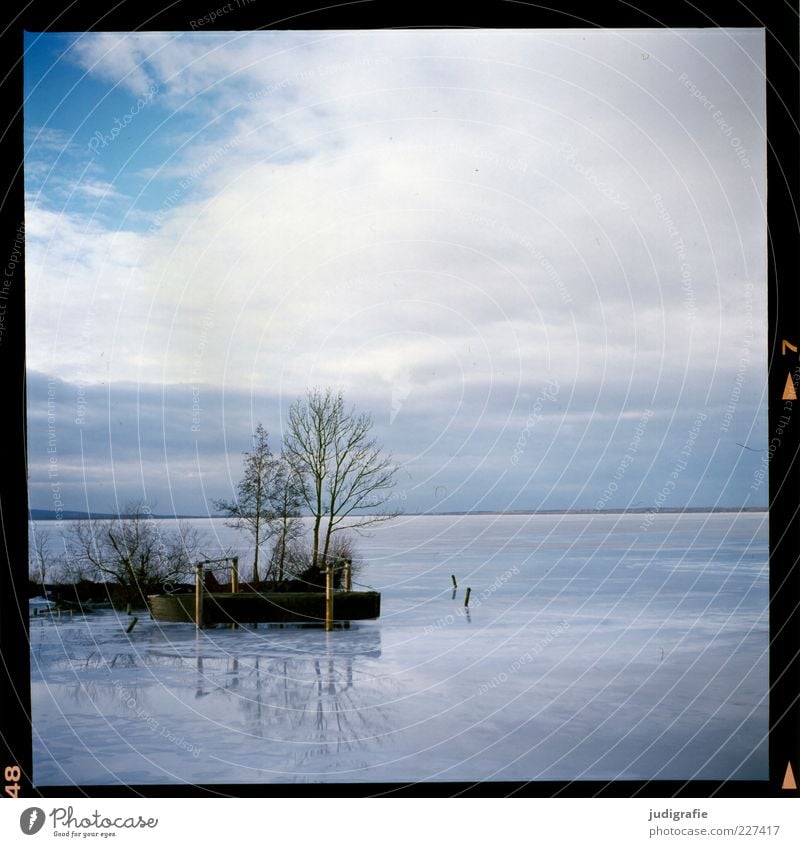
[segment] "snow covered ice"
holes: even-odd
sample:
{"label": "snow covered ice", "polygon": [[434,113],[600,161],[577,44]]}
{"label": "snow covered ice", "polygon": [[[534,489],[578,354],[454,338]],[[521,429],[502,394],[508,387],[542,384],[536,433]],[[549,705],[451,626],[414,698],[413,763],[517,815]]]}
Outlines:
{"label": "snow covered ice", "polygon": [[[767,777],[768,593],[767,513],[659,515],[645,532],[641,515],[408,516],[383,526],[359,543],[367,568],[359,578],[382,592],[382,619],[327,633],[320,629],[266,626],[196,630],[189,624],[158,624],[144,612],[128,635],[129,616],[108,609],[84,616],[31,617],[31,671],[36,785],[317,782],[398,782],[431,780],[700,779],[763,779]],[[469,609],[463,607],[466,586],[473,588]],[[450,573],[460,583],[454,599]]]}

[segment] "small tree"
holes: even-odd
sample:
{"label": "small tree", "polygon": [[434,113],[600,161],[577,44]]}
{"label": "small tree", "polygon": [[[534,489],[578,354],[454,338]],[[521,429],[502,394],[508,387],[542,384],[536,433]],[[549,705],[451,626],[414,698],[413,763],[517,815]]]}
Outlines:
{"label": "small tree", "polygon": [[278,461],[271,498],[273,504],[276,541],[273,548],[270,569],[276,576],[279,581],[283,581],[290,558],[290,552],[294,542],[302,536],[302,523],[300,517],[300,508],[302,504],[301,491],[296,478],[283,454]]}
{"label": "small tree", "polygon": [[276,478],[279,473],[280,463],[273,456],[269,447],[267,430],[259,422],[253,436],[253,452],[244,452],[244,473],[236,488],[236,499],[232,501],[218,500],[213,501],[216,509],[224,513],[227,517],[226,525],[238,529],[244,529],[252,534],[255,546],[252,581],[255,586],[259,584],[259,555],[261,544],[274,533],[274,523],[276,516],[274,501],[276,485]]}
{"label": "small tree", "polygon": [[78,555],[79,549],[75,542],[78,528],[74,525],[71,532],[64,540],[65,551],[51,577],[51,582],[59,584],[75,584],[89,580],[90,576],[96,574],[85,557]]}
{"label": "small tree", "polygon": [[[389,454],[384,454],[370,434],[373,424],[371,416],[345,409],[342,393],[333,394],[329,388],[324,392],[314,389],[303,399],[296,401],[290,409],[285,451],[289,463],[298,482],[302,501],[313,517],[312,566],[324,565],[328,558],[332,534],[345,529],[361,530],[396,516],[399,512],[383,510],[395,482],[396,467]],[[323,532],[322,523],[324,518],[326,522]]]}
{"label": "small tree", "polygon": [[37,529],[34,521],[29,521],[29,577],[30,581],[44,586],[48,574],[56,563],[50,549],[50,539],[48,534]]}
{"label": "small tree", "polygon": [[[348,532],[342,532],[332,537],[328,552],[329,559],[333,561],[349,561],[351,564],[351,576],[355,576],[360,573],[363,567],[363,561],[356,546],[356,540],[352,534]],[[335,583],[337,587],[340,583],[342,575],[342,571],[337,569],[335,577]]]}
{"label": "small tree", "polygon": [[147,595],[161,591],[164,584],[181,581],[191,574],[193,561],[199,555],[199,542],[197,534],[184,522],[180,522],[174,531],[166,531],[152,519],[150,509],[141,502],[127,505],[125,515],[109,520],[78,520],[73,525],[68,542],[68,569],[74,574],[89,573],[99,581],[118,583],[127,602],[142,601]]}

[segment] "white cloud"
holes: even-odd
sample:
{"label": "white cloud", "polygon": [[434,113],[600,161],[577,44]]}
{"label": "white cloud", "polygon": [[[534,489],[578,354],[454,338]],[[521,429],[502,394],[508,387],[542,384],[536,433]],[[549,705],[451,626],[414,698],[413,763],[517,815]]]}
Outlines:
{"label": "white cloud", "polygon": [[141,94],[149,89],[155,80],[147,68],[147,61],[153,52],[163,48],[166,40],[162,33],[115,33],[107,32],[91,33],[87,32],[78,37],[75,41],[68,56],[85,70],[87,74],[96,76],[114,86],[120,86],[135,94]]}
{"label": "white cloud", "polygon": [[[757,33],[633,32],[492,32],[83,35],[71,54],[88,73],[135,93],[157,82],[160,108],[175,109],[169,133],[181,132],[180,109],[193,119],[180,154],[149,173],[178,184],[171,200],[150,216],[159,224],[149,232],[120,231],[75,213],[56,214],[37,204],[28,208],[29,367],[45,372],[77,373],[83,381],[132,380],[155,384],[199,381],[293,398],[311,385],[339,384],[354,396],[384,397],[386,419],[400,423],[426,407],[446,429],[470,405],[466,425],[497,427],[521,416],[518,392],[533,393],[546,375],[558,380],[569,421],[594,408],[599,420],[632,413],[626,397],[643,407],[654,389],[664,405],[726,401],[746,331],[740,307],[747,305],[758,333],[766,327],[762,97]],[[75,185],[84,196],[104,197],[114,185],[94,176]],[[764,351],[755,343],[750,350],[749,380],[764,378]],[[707,110],[680,77],[683,73],[714,107]],[[143,209],[131,205],[130,220],[141,220]]]}

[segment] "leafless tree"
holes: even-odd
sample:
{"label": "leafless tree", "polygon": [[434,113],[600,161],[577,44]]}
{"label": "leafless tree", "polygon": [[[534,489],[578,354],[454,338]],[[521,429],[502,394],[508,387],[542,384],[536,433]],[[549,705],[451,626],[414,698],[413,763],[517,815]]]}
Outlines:
{"label": "leafless tree", "polygon": [[[346,560],[351,563],[351,575],[354,577],[363,570],[364,562],[357,548],[355,536],[349,532],[342,532],[336,534],[331,540],[328,552],[329,559],[333,561],[339,561]],[[342,576],[341,571],[337,571],[335,578],[335,584],[339,586]]]}
{"label": "leafless tree", "polygon": [[271,557],[270,570],[280,582],[284,579],[295,543],[302,535],[303,530],[300,512],[302,501],[301,491],[296,478],[284,455],[279,458],[270,499],[273,507],[275,528],[274,533],[276,538]]}
{"label": "leafless tree", "polygon": [[75,524],[64,540],[65,552],[60,558],[58,564],[51,576],[51,582],[61,584],[76,584],[90,579],[95,573],[85,558],[78,554],[78,548],[75,543],[76,527]]}
{"label": "leafless tree", "polygon": [[132,602],[143,601],[147,595],[161,591],[164,584],[178,582],[190,576],[193,562],[200,554],[198,535],[186,522],[179,522],[174,530],[168,531],[152,518],[150,508],[141,503],[127,505],[125,514],[117,518],[104,520],[79,520],[74,522],[68,541],[68,560],[74,572],[91,574],[97,581],[115,582],[120,586],[127,600]]}
{"label": "leafless tree", "polygon": [[58,564],[57,558],[51,551],[49,534],[37,528],[35,522],[31,520],[29,524],[29,580],[44,586],[48,573],[52,576],[52,572]]}
{"label": "leafless tree", "polygon": [[319,566],[327,562],[332,534],[343,529],[359,531],[396,516],[399,512],[384,510],[395,482],[396,467],[390,455],[384,453],[370,434],[373,425],[372,416],[346,409],[342,394],[314,389],[291,406],[284,448],[285,454],[298,482],[303,503],[310,511],[313,518],[312,565]]}
{"label": "leafless tree", "polygon": [[232,501],[218,500],[213,501],[216,508],[227,516],[226,524],[232,528],[245,529],[253,536],[255,550],[254,557],[252,583],[257,586],[260,582],[259,567],[259,556],[261,544],[274,534],[276,515],[274,503],[276,479],[280,472],[280,461],[273,456],[268,443],[268,433],[260,422],[253,436],[253,452],[245,452],[243,475],[237,486],[236,499]]}

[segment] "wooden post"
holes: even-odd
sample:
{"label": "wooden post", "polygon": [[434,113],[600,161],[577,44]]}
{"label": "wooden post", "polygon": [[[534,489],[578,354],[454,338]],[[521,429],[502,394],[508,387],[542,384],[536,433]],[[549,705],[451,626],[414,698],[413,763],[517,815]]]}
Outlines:
{"label": "wooden post", "polygon": [[352,591],[352,559],[345,559],[345,589],[348,593]]}
{"label": "wooden post", "polygon": [[137,623],[138,619],[137,617],[133,617],[131,621],[126,630],[126,633],[130,633],[133,629]]}
{"label": "wooden post", "polygon": [[456,588],[458,587],[455,575],[451,575],[451,579],[453,584],[454,589],[458,589]]}
{"label": "wooden post", "polygon": [[131,603],[129,602],[126,607],[126,613],[127,615],[131,615]]}
{"label": "wooden post", "polygon": [[203,564],[199,562],[196,566],[195,607],[195,623],[198,630],[202,628],[203,624]]}
{"label": "wooden post", "polygon": [[326,563],[326,589],[325,618],[325,631],[331,631],[333,628],[333,594],[332,590],[333,576],[333,569],[331,561]]}
{"label": "wooden post", "polygon": [[468,608],[471,591],[471,588],[467,586],[466,592],[464,606]]}
{"label": "wooden post", "polygon": [[[239,589],[238,559],[238,557],[232,557],[231,560],[232,565],[231,570],[231,590],[233,594],[238,593]],[[238,623],[234,621],[232,624],[232,630],[238,630]]]}

